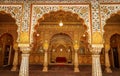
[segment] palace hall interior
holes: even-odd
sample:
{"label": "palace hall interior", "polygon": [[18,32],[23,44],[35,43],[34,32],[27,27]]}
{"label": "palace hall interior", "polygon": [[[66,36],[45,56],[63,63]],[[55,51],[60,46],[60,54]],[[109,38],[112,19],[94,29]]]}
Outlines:
{"label": "palace hall interior", "polygon": [[0,0],[0,76],[120,76],[120,0]]}

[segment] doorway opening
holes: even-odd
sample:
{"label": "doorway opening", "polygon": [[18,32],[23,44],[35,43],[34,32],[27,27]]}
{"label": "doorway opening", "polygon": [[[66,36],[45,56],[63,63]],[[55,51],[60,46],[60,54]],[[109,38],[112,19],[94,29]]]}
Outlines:
{"label": "doorway opening", "polygon": [[120,47],[119,49],[120,44],[119,39],[120,41],[120,35],[118,34],[113,34],[115,35],[111,36],[110,42],[111,48],[111,49],[110,53],[111,51],[110,55],[112,58],[111,57],[111,62],[113,67],[118,68],[120,67]]}
{"label": "doorway opening", "polygon": [[73,62],[72,63],[73,57],[72,58],[73,54],[73,46],[72,41],[69,35],[68,35],[64,33],[60,33],[53,35],[53,36],[50,41],[50,46],[49,44],[50,48],[49,46],[50,56],[49,54],[50,58],[49,56],[50,60],[50,64],[54,64],[52,63],[57,64],[72,64]]}
{"label": "doorway opening", "polygon": [[14,53],[13,46],[13,39],[12,35],[11,35],[7,33],[6,33],[4,34],[3,34],[0,38],[2,46],[1,49],[2,47],[2,60],[1,58],[2,62],[3,67],[4,66],[11,65],[13,62]]}

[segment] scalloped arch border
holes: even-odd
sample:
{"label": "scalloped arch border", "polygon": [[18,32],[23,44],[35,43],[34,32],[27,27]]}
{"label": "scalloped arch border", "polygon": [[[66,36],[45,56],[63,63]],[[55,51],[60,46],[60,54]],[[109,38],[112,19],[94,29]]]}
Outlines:
{"label": "scalloped arch border", "polygon": [[22,17],[22,12],[23,8],[22,10],[22,4],[17,5],[19,4],[12,5],[14,4],[4,4],[0,5],[0,11],[4,11],[6,13],[12,15],[10,16],[16,20],[17,27],[18,25],[17,31],[18,35],[17,42],[19,42],[19,41],[20,37],[19,39],[20,35],[20,27],[22,23],[21,24],[22,20],[21,21]]}
{"label": "scalloped arch border", "polygon": [[101,20],[101,24],[103,35],[105,31],[104,28],[105,24],[106,26],[106,20],[108,20],[111,16],[113,14],[117,14],[120,10],[120,4],[101,4],[100,6],[100,10]]}
{"label": "scalloped arch border", "polygon": [[37,20],[41,18],[42,18],[43,15],[50,12],[51,11],[57,11],[61,9],[65,11],[70,11],[70,12],[78,14],[78,16],[84,20],[84,22],[88,29],[87,30],[88,35],[89,39],[88,42],[91,43],[91,33],[90,18],[90,6],[91,5],[87,4],[82,5],[84,4],[76,5],[71,4],[73,5],[45,5],[33,4],[32,7],[32,12],[31,16],[32,14],[31,19],[31,26],[30,39],[30,43],[34,42],[33,41],[33,34],[35,31],[34,27],[36,27],[34,26],[38,23]]}
{"label": "scalloped arch border", "polygon": [[[101,26],[103,36],[105,33],[104,26],[106,25],[106,21],[112,16],[110,15],[117,14],[119,11],[120,13],[120,4],[101,4],[100,7],[101,21]],[[107,43],[108,42],[109,44],[109,40],[112,35],[116,33],[120,33],[118,32],[113,32],[113,33],[109,35]],[[105,43],[105,38],[104,41]]]}

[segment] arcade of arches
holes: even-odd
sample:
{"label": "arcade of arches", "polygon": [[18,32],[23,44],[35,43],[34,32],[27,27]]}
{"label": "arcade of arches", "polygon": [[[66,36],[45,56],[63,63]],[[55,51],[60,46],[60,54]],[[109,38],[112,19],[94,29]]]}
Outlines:
{"label": "arcade of arches", "polygon": [[[50,6],[45,6],[44,8],[44,3],[40,4],[35,3],[30,0],[28,0],[28,4],[26,0],[25,1],[25,3],[21,1],[20,2],[22,5],[17,4],[13,3],[11,7],[6,5],[4,1],[3,0],[3,4],[0,5],[0,67],[5,66],[12,65],[11,71],[17,71],[19,67],[19,76],[29,76],[29,65],[43,65],[43,72],[47,72],[49,67],[48,65],[60,65],[58,64],[67,65],[74,65],[74,72],[78,72],[80,71],[78,67],[80,65],[92,65],[92,76],[102,76],[102,71],[101,66],[105,66],[104,70],[108,73],[112,73],[111,67],[112,68],[120,68],[120,13],[118,9],[117,8],[120,8],[120,4],[119,6],[116,4],[116,12],[112,12],[109,8],[114,9],[115,11],[114,7],[107,7],[104,3],[103,5],[96,1],[87,2],[88,6],[86,4],[77,4],[79,6],[68,6],[66,7],[67,4],[62,4],[62,3],[55,5],[51,3],[51,9]],[[100,9],[94,8],[93,8],[95,4],[97,6],[95,7],[100,7]],[[20,15],[20,9],[22,9],[23,10],[22,15]],[[106,12],[108,12],[111,14],[106,15]],[[99,11],[99,12],[103,12],[101,13],[95,13]],[[75,4],[74,3],[70,5],[77,5]],[[92,13],[94,13],[98,14],[96,15]],[[111,3],[109,4],[107,5],[111,5]],[[107,16],[109,17],[105,17],[105,15]],[[104,19],[102,18],[104,15]],[[24,5],[24,7],[20,7],[23,6]],[[17,66],[20,65],[20,67]],[[27,10],[28,12],[25,11]],[[95,68],[98,67],[97,69]]]}

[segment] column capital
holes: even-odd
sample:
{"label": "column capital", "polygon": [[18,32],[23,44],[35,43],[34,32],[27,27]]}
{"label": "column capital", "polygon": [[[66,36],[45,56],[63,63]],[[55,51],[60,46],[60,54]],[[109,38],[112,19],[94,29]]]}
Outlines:
{"label": "column capital", "polygon": [[91,50],[92,54],[95,54],[96,55],[100,53],[102,48],[103,48],[103,44],[92,44],[92,49]]}
{"label": "column capital", "polygon": [[30,44],[21,44],[17,45],[19,46],[21,51],[26,54],[30,52],[31,51],[31,47]]}
{"label": "column capital", "polygon": [[47,40],[45,40],[45,42],[43,44],[43,48],[46,52],[49,46],[49,44]]}
{"label": "column capital", "polygon": [[105,52],[108,52],[110,48],[110,44],[105,44]]}
{"label": "column capital", "polygon": [[76,52],[77,52],[77,51],[79,48],[79,44],[77,40],[75,40],[74,43],[74,48]]}
{"label": "column capital", "polygon": [[13,47],[16,52],[18,49],[18,43],[16,42],[14,42]]}

